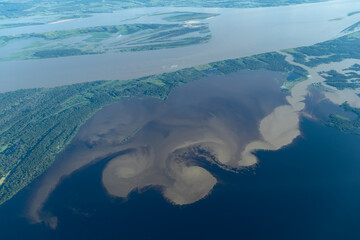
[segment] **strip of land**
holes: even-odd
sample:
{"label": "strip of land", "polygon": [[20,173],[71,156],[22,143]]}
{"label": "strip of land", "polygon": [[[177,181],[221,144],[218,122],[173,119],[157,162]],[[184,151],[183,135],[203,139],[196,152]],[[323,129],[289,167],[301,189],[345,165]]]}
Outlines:
{"label": "strip of land", "polygon": [[[181,47],[208,42],[212,38],[207,24],[198,23],[196,24],[133,24],[104,26],[90,27],[48,32],[22,34],[16,35],[0,36],[0,46],[4,49],[0,61],[16,60],[40,59],[94,54],[100,54],[118,52],[126,52],[150,50],[155,50],[169,48]],[[8,45],[14,46],[10,51],[5,51]],[[67,20],[61,20],[56,23]]]}

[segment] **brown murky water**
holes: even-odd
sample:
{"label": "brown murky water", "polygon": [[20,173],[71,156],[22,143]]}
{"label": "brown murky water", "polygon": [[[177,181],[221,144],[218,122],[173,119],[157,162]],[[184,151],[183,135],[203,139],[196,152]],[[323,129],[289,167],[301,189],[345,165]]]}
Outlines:
{"label": "brown murky water", "polygon": [[100,111],[83,126],[73,141],[61,155],[40,181],[38,190],[34,197],[30,206],[30,216],[36,221],[42,221],[41,207],[49,195],[63,177],[88,164],[106,158],[112,157],[103,172],[103,185],[111,196],[126,197],[131,191],[153,185],[160,186],[164,197],[175,204],[188,204],[198,201],[209,193],[217,181],[211,173],[197,165],[194,156],[201,155],[207,159],[229,170],[238,168],[241,161],[241,153],[247,144],[260,138],[259,127],[260,121],[277,107],[286,104],[286,94],[280,91],[281,82],[274,80],[283,78],[284,74],[267,71],[243,71],[227,75],[210,77],[186,85],[175,90],[164,103],[151,98],[125,100],[104,108]]}

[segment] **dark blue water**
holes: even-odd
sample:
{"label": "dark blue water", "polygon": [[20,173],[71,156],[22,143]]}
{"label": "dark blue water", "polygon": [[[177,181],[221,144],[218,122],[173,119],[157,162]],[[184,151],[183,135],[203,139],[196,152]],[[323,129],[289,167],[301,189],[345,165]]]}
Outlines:
{"label": "dark blue water", "polygon": [[20,195],[0,208],[0,239],[182,239],[360,239],[360,136],[348,135],[310,120],[304,119],[301,124],[303,135],[290,146],[275,152],[259,152],[260,163],[254,168],[238,174],[228,172],[205,163],[202,164],[217,177],[220,182],[215,188],[210,196],[192,205],[179,207],[169,204],[156,189],[149,189],[141,193],[132,193],[128,200],[123,200],[109,197],[101,184],[101,172],[107,159],[79,171],[63,181],[53,193],[45,206],[46,210],[58,217],[58,228],[54,231],[41,224],[29,225],[24,218],[19,218],[27,195],[30,190],[24,190]]}

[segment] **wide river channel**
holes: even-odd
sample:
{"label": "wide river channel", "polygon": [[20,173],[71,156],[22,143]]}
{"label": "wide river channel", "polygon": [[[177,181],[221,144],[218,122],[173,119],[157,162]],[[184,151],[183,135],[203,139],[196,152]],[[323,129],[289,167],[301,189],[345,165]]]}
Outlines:
{"label": "wide river channel", "polygon": [[[178,48],[148,51],[67,57],[47,59],[0,62],[0,93],[23,88],[48,87],[98,80],[129,79],[176,70],[226,59],[241,57],[272,51],[309,45],[324,41],[341,36],[341,31],[360,20],[359,13],[348,17],[349,13],[360,9],[360,1],[349,0],[351,1],[332,1],[321,3],[280,7],[245,9],[195,8],[144,8],[124,10],[112,13],[100,14],[95,14],[91,17],[66,22],[1,30],[0,35],[9,35],[23,33],[42,32],[93,26],[138,23],[168,23],[153,13],[182,11],[220,13],[217,17],[201,21],[208,22],[213,37],[208,43],[204,44]],[[29,21],[29,18],[15,20],[4,20],[2,24]]]}

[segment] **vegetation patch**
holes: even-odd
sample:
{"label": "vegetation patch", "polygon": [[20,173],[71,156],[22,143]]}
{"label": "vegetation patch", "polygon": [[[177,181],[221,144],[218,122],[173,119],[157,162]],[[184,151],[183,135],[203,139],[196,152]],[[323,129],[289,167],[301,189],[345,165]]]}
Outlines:
{"label": "vegetation patch", "polygon": [[4,24],[0,24],[0,29],[13,28],[20,27],[31,26],[38,25],[42,25],[45,23],[38,23],[35,22],[31,23],[14,23]]}
{"label": "vegetation patch", "polygon": [[338,129],[343,132],[356,134],[360,134],[360,109],[351,107],[346,101],[345,103],[340,106],[347,112],[351,112],[356,114],[357,118],[353,120],[351,120],[348,118],[335,114],[330,114],[329,117],[329,125]]}
{"label": "vegetation patch", "polygon": [[359,74],[355,72],[351,72],[343,74],[340,73],[334,70],[330,70],[330,71],[321,72],[319,73],[325,80],[326,78],[325,83],[330,86],[332,86],[338,89],[338,90],[342,90],[347,88],[356,90],[354,89],[360,88],[360,76]]}
{"label": "vegetation patch", "polygon": [[339,62],[345,59],[351,58],[356,59],[360,59],[360,32],[355,32],[336,39],[331,40],[306,47],[301,47],[294,49],[283,50],[290,54],[294,57],[294,61],[301,64],[305,65],[309,67],[315,67],[321,64],[327,64],[333,62]]}
{"label": "vegetation patch", "polygon": [[348,68],[342,69],[345,71],[360,71],[360,64],[355,64],[353,65]]}

